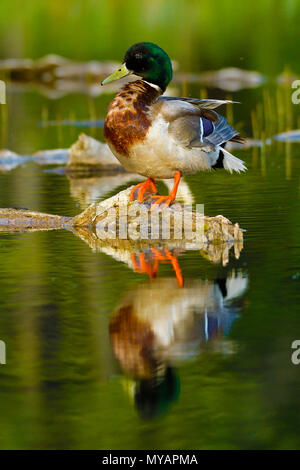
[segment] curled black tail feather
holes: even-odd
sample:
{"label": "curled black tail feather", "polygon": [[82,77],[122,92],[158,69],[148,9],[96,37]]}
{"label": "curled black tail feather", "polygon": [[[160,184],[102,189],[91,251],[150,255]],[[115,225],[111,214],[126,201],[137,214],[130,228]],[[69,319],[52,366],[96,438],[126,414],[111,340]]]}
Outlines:
{"label": "curled black tail feather", "polygon": [[234,136],[234,137],[230,139],[230,141],[242,144],[246,143],[245,142],[245,138],[244,140],[241,136],[238,135]]}
{"label": "curled black tail feather", "polygon": [[[219,153],[218,158],[216,162],[211,168],[216,170],[217,169],[224,168],[223,164],[224,156],[223,152],[220,149]],[[220,145],[220,147],[225,148],[226,144],[227,143],[224,143]]]}

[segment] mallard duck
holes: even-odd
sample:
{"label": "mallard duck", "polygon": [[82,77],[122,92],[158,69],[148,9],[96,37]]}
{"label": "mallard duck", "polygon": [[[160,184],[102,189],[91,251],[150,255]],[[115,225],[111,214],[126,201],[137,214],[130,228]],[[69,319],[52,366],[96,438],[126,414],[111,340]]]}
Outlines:
{"label": "mallard duck", "polygon": [[177,289],[175,279],[161,278],[140,284],[126,294],[116,308],[110,320],[110,336],[114,351],[124,371],[133,376],[141,378],[150,378],[153,372],[153,365],[158,362],[170,365],[177,359],[190,357],[195,354],[195,345],[208,343],[223,342],[223,336],[229,333],[230,327],[238,315],[242,297],[247,289],[247,278],[241,273],[231,272],[226,279],[217,279],[213,281],[206,279],[188,280],[183,289]]}
{"label": "mallard duck", "polygon": [[[145,193],[150,191],[152,209],[158,205],[162,207],[169,205],[174,201],[181,176],[204,170],[224,168],[231,173],[247,170],[243,162],[224,149],[226,141],[241,141],[237,131],[230,126],[224,117],[212,110],[229,101],[161,96],[165,91],[173,75],[171,60],[167,53],[158,46],[149,42],[141,42],[130,47],[126,53],[123,64],[117,71],[102,81],[103,85],[133,74],[141,78],[126,84],[116,95],[109,105],[104,127],[104,135],[111,150],[126,170],[147,177],[146,181],[135,186],[131,193],[131,200],[136,199],[143,203]],[[169,179],[174,177],[174,185],[168,197],[157,194],[155,179]]]}

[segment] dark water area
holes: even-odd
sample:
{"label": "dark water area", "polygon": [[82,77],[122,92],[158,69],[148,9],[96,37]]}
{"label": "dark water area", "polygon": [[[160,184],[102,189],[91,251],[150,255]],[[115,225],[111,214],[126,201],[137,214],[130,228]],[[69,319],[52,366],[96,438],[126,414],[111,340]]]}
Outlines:
{"label": "dark water area", "polygon": [[[234,154],[246,162],[248,170],[245,174],[231,175],[222,171],[196,174],[185,178],[196,203],[204,203],[205,214],[211,216],[221,214],[245,229],[243,249],[238,260],[231,251],[228,265],[214,264],[196,251],[184,253],[178,258],[184,280],[184,288],[178,287],[171,262],[161,262],[156,280],[134,271],[128,262],[109,250],[93,251],[84,241],[67,231],[20,233],[0,232],[0,339],[6,343],[6,365],[0,365],[0,448],[5,449],[266,449],[299,448],[300,406],[300,367],[291,363],[292,342],[300,337],[299,300],[300,264],[299,181],[300,143],[273,141],[263,147],[233,150]],[[68,148],[82,131],[103,141],[102,127],[55,124],[48,122],[68,120],[103,120],[111,95],[105,94],[96,97],[74,94],[51,100],[35,91],[17,90],[8,88],[7,107],[2,111],[1,146],[23,155],[29,155],[41,149]],[[33,210],[68,216],[75,216],[91,203],[102,200],[134,182],[117,176],[103,174],[74,178],[30,162],[0,174],[0,207],[20,206]],[[242,103],[224,111],[232,119],[244,136],[252,135],[251,113],[267,91],[273,97],[273,87],[267,85],[235,92],[229,96]],[[200,96],[201,90],[194,84],[186,87],[188,95]],[[209,90],[209,97],[228,98],[228,92]]]}

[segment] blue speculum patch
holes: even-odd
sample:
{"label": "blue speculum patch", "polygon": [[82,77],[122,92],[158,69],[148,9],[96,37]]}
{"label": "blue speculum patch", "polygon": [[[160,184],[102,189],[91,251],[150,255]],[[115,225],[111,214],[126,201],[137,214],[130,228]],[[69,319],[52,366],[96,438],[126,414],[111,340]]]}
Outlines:
{"label": "blue speculum patch", "polygon": [[203,129],[203,136],[205,137],[209,135],[213,132],[214,126],[213,128],[213,123],[209,120],[205,118],[200,118],[202,119]]}

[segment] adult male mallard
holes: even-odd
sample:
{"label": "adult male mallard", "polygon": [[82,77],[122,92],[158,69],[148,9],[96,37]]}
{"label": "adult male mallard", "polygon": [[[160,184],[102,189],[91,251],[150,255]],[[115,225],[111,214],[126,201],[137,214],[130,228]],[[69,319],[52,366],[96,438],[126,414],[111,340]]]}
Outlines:
{"label": "adult male mallard", "polygon": [[[238,133],[227,122],[225,118],[212,110],[227,102],[223,100],[206,100],[161,96],[172,78],[172,66],[169,56],[158,46],[149,42],[143,42],[134,45],[126,52],[123,65],[114,73],[103,81],[102,85],[109,83],[131,74],[137,75],[142,78],[126,84],[117,94],[110,104],[104,127],[104,135],[112,151],[126,170],[143,175],[149,179],[134,187],[131,193],[131,200],[137,198],[142,203],[146,192],[150,190],[153,194],[151,198],[152,207],[169,205],[174,201],[181,176],[213,168],[224,168],[230,172],[247,170],[243,162],[224,149],[225,142],[232,140],[239,141]],[[174,177],[174,186],[168,197],[157,194],[155,179],[166,179]]]}

